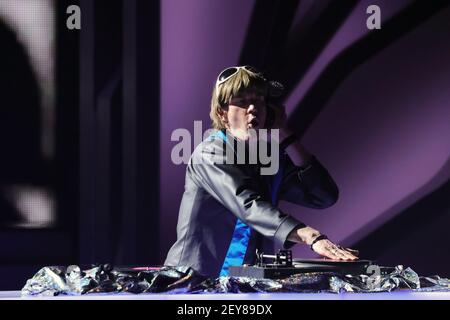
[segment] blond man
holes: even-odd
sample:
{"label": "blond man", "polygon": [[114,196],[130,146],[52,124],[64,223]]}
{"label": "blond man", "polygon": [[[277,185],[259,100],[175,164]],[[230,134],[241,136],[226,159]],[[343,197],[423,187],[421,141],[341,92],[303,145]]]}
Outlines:
{"label": "blond man", "polygon": [[[226,68],[218,76],[212,94],[210,116],[215,132],[195,149],[187,166],[184,192],[180,207],[177,228],[177,240],[169,251],[164,264],[170,266],[189,266],[205,276],[226,276],[230,266],[255,263],[257,249],[266,252],[272,251],[274,242],[287,249],[298,243],[304,243],[321,256],[336,260],[357,260],[356,251],[339,246],[328,239],[325,235],[278,208],[279,201],[283,200],[307,207],[321,209],[332,206],[338,200],[338,187],[322,164],[301,145],[295,135],[286,126],[286,115],[283,107],[277,107],[271,102],[273,97],[279,95],[282,87],[279,83],[267,80],[263,74],[248,65]],[[279,162],[277,173],[270,175],[261,175],[261,169],[264,165],[259,160],[255,163],[234,161],[240,156],[239,150],[244,150],[244,159],[250,159],[249,141],[253,137],[258,141],[263,140],[259,132],[265,129],[276,132],[267,142],[280,144],[276,155]],[[232,149],[232,158],[228,156]],[[243,149],[236,146],[243,145]],[[251,132],[256,132],[252,137]]]}

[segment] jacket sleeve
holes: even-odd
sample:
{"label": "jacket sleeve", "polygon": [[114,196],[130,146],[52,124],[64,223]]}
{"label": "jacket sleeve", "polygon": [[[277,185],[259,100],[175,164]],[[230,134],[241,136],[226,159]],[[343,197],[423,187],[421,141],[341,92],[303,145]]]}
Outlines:
{"label": "jacket sleeve", "polygon": [[223,164],[218,161],[214,161],[214,157],[204,152],[201,163],[189,164],[188,169],[198,182],[206,191],[243,222],[264,236],[272,239],[278,242],[286,249],[296,244],[287,240],[289,233],[298,227],[305,226],[301,222],[280,210],[269,202],[263,199],[261,191],[261,184],[254,178],[245,173],[241,166],[234,164]]}
{"label": "jacket sleeve", "polygon": [[292,161],[286,153],[285,169],[281,186],[280,185],[279,199],[311,208],[326,208],[331,206],[337,202],[339,195],[339,189],[331,176],[324,166],[313,156],[310,162],[301,167],[294,165]]}

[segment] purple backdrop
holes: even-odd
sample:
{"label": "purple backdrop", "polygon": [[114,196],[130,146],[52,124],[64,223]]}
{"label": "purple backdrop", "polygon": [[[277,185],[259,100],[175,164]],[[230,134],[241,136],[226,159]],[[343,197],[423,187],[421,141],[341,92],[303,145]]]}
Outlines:
{"label": "purple backdrop", "polygon": [[[447,9],[365,63],[345,80],[319,116],[304,136],[304,144],[323,161],[340,186],[340,199],[336,205],[323,211],[308,209],[289,204],[282,204],[283,208],[337,240],[350,245],[449,179],[450,173],[448,163],[450,155],[450,95],[447,88],[450,81],[450,43],[448,39],[448,21],[450,13]],[[298,256],[311,256],[311,251],[298,245],[294,254]],[[427,246],[425,242],[419,250],[423,250]],[[379,246],[390,246],[387,242]]]}

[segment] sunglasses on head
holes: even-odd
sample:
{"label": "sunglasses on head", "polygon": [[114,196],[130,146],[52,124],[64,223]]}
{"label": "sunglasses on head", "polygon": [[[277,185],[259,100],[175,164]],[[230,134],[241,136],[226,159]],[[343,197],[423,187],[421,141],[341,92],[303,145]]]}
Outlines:
{"label": "sunglasses on head", "polygon": [[242,66],[230,67],[223,70],[219,75],[216,82],[216,91],[218,90],[218,86],[223,83],[225,82],[238,72],[240,69],[244,69],[253,73],[254,73],[258,74],[262,76],[262,73],[255,68],[251,66],[245,65],[247,66]]}

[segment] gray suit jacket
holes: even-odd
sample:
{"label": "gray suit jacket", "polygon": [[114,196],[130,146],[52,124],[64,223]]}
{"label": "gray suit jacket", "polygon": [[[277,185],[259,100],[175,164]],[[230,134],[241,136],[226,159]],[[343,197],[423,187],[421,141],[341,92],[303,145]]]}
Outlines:
{"label": "gray suit jacket", "polygon": [[[192,154],[186,170],[184,192],[179,211],[177,230],[177,239],[169,251],[164,264],[168,266],[189,266],[204,275],[214,277],[223,275],[226,257],[229,265],[255,262],[255,248],[268,252],[273,239],[287,249],[295,243],[287,241],[287,236],[294,228],[303,225],[300,221],[277,208],[278,199],[313,208],[325,208],[334,204],[338,197],[338,188],[328,172],[315,157],[306,167],[296,167],[284,152],[280,165],[282,170],[281,183],[275,192],[276,200],[271,193],[274,182],[274,176],[261,176],[259,164],[225,164],[218,160],[225,155],[226,143],[235,150],[235,139],[225,139],[215,134],[198,145]],[[246,251],[243,260],[238,258],[231,250],[233,243]],[[236,232],[247,226],[247,239]]]}

